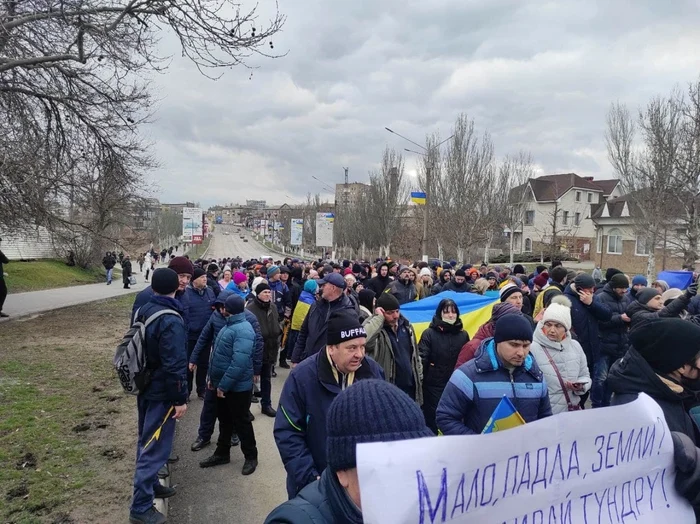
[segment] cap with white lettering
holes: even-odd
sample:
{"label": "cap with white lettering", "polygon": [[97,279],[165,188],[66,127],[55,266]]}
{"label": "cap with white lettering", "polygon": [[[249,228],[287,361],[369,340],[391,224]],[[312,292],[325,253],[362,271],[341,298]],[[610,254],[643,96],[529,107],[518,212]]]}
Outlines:
{"label": "cap with white lettering", "polygon": [[353,339],[367,336],[365,330],[362,326],[357,315],[354,310],[341,310],[331,314],[328,321],[327,334],[327,345],[336,345]]}

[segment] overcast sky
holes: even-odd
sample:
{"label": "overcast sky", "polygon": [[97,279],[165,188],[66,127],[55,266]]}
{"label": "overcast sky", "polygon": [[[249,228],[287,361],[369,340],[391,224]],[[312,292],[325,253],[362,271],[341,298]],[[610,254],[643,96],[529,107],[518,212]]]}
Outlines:
{"label": "overcast sky", "polygon": [[[343,181],[343,167],[350,167],[350,181],[368,181],[368,172],[377,168],[384,146],[412,147],[384,130],[385,125],[422,144],[427,133],[439,132],[445,138],[460,111],[474,118],[479,129],[491,132],[498,157],[524,149],[531,152],[542,175],[566,171],[604,179],[612,176],[603,141],[605,116],[611,102],[618,100],[635,108],[657,94],[667,94],[674,85],[684,85],[700,75],[700,13],[696,0],[593,1],[477,0],[354,0],[346,2],[323,0],[279,0],[280,10],[288,17],[282,33],[273,38],[275,50],[289,54],[278,60],[255,59],[253,76],[244,68],[230,70],[218,81],[208,80],[177,54],[173,40],[163,39],[162,49],[175,55],[170,71],[155,80],[159,101],[155,121],[147,130],[162,168],[152,176],[161,202],[198,201],[204,206],[264,198],[270,204],[299,203],[308,191],[330,194],[312,175],[331,185]],[[260,0],[261,15],[275,5],[269,0]],[[414,171],[418,160],[407,152],[407,168]]]}

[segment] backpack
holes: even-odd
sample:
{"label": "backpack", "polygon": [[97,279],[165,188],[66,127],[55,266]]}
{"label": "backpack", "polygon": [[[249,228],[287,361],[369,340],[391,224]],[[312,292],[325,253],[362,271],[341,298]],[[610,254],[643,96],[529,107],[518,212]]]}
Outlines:
{"label": "backpack", "polygon": [[113,363],[123,389],[128,394],[137,395],[144,392],[150,383],[152,370],[148,366],[145,347],[146,331],[149,325],[162,316],[167,315],[175,315],[180,318],[180,314],[173,310],[164,309],[157,312],[146,319],[140,318],[137,311],[132,325],[117,347]]}

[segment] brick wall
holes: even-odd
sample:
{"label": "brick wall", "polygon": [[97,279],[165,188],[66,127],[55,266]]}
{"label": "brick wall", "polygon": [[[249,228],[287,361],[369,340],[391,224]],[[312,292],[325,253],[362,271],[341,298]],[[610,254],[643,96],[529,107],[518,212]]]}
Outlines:
{"label": "brick wall", "polygon": [[[592,260],[603,269],[614,267],[628,274],[645,274],[648,260],[648,257],[635,255],[636,244],[636,240],[623,240],[623,245],[622,254],[607,254],[607,235],[603,235],[602,253],[597,253],[595,242],[592,245],[594,250],[591,254]],[[680,270],[684,263],[682,257],[675,257],[667,254],[664,267],[664,249],[656,249],[655,254],[656,273],[664,270]]]}

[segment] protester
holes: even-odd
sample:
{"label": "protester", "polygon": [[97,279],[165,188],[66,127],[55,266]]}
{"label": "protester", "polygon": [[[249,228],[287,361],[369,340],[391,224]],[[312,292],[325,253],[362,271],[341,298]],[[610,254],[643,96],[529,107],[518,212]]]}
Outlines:
{"label": "protester", "polygon": [[418,300],[432,296],[433,281],[432,274],[431,270],[426,267],[420,269],[418,276],[416,280],[416,285],[418,292]]}
{"label": "protester", "polygon": [[[0,318],[7,318],[10,316],[8,314],[3,312],[4,305],[8,292],[7,286],[5,280],[5,275],[3,265],[9,263],[9,260],[5,254],[0,250]],[[0,237],[0,243],[3,241]]]}
{"label": "protester", "polygon": [[374,293],[371,289],[364,289],[358,293],[360,313],[359,318],[360,322],[362,323],[370,317],[375,308],[376,297]]}
{"label": "protester", "polygon": [[496,323],[493,337],[483,341],[477,357],[464,364],[454,371],[445,389],[438,405],[436,419],[439,430],[445,435],[468,434],[480,434],[504,395],[510,399],[525,422],[530,422],[552,415],[546,384],[542,372],[529,352],[532,336],[531,324],[521,315],[501,317]]}
{"label": "protester", "polygon": [[123,285],[124,289],[130,289],[130,286],[132,274],[132,264],[130,258],[128,254],[125,254],[121,262],[122,273]]}
{"label": "protester", "polygon": [[107,251],[102,261],[103,266],[106,271],[106,277],[107,285],[110,285],[112,282],[113,269],[116,264],[116,257],[113,256],[111,252]]}
{"label": "protester", "polygon": [[435,295],[442,292],[443,288],[447,283],[451,281],[452,275],[452,271],[448,269],[444,269],[443,271],[439,273],[438,282],[434,284],[431,295]]}
{"label": "protester", "polygon": [[423,393],[422,382],[423,374],[421,361],[417,348],[415,333],[412,325],[399,311],[399,302],[394,295],[385,292],[376,301],[375,315],[364,322],[363,326],[367,333],[366,351],[368,356],[372,357],[383,369],[387,380],[396,385],[417,402],[420,407],[423,403]]}
{"label": "protester", "polygon": [[261,412],[270,417],[275,417],[277,411],[272,407],[271,390],[272,367],[276,361],[279,347],[279,338],[282,333],[277,309],[272,303],[272,293],[268,284],[263,281],[256,286],[254,298],[248,303],[247,307],[256,317],[259,323],[264,341],[264,350],[260,377],[261,401]]}
{"label": "protester", "polygon": [[459,293],[471,292],[472,286],[467,282],[465,270],[461,269],[456,270],[453,278],[442,287],[441,291],[453,291]]}
{"label": "protester", "polygon": [[488,281],[483,278],[477,278],[473,286],[473,292],[479,295],[484,295],[487,290],[488,292],[489,285]]}
{"label": "protester", "polygon": [[656,289],[662,294],[670,289],[669,285],[666,281],[662,280],[656,280],[652,282],[652,286],[651,287]]}
{"label": "protester", "polygon": [[158,481],[158,471],[166,462],[172,450],[176,421],[184,415],[187,409],[187,390],[186,331],[181,315],[183,311],[182,306],[174,297],[178,287],[178,274],[171,269],[163,268],[155,271],[152,280],[152,297],[138,312],[138,318],[146,320],[150,317],[164,310],[171,312],[153,321],[145,331],[145,350],[147,361],[151,367],[150,384],[137,398],[138,420],[138,439],[133,496],[129,517],[131,523],[165,523],[165,517],[153,506],[154,498],[172,497],[176,492],[175,488],[162,486]]}
{"label": "protester", "polygon": [[218,282],[219,285],[221,290],[223,290],[227,289],[227,288],[230,283],[232,279],[232,272],[230,268],[225,268],[223,272],[222,278]]}
{"label": "protester", "polygon": [[[189,361],[202,331],[207,324],[212,313],[216,296],[207,283],[207,274],[203,269],[196,267],[193,273],[193,278],[186,291],[189,310],[189,316],[187,325],[188,337],[187,353]],[[188,388],[190,395],[196,382],[196,395],[203,400],[207,384],[207,375],[210,352],[208,347],[203,350],[197,363],[196,373],[188,370]]]}
{"label": "protester", "polygon": [[540,286],[541,290],[537,296],[533,313],[535,320],[539,321],[538,316],[542,310],[547,307],[554,295],[564,293],[565,286],[567,279],[567,271],[563,266],[558,266],[553,268],[549,279],[549,283],[547,283],[547,278],[543,278],[544,283],[544,287]]}
{"label": "protester", "polygon": [[316,295],[318,291],[318,285],[316,281],[312,280],[307,280],[303,286],[303,290],[299,296],[295,306],[293,310],[289,334],[286,343],[287,351],[287,355],[291,356],[293,352],[300,331],[304,321],[311,307],[316,301]]}
{"label": "protester", "polygon": [[412,275],[411,269],[407,266],[403,265],[399,267],[397,280],[393,282],[386,288],[385,293],[389,293],[395,297],[401,305],[417,300],[417,291],[415,285],[410,279],[410,275]]}
{"label": "protester", "polygon": [[[189,314],[189,304],[187,295],[185,291],[190,281],[194,271],[194,267],[190,261],[184,256],[172,258],[167,268],[173,269],[178,275],[178,289],[174,297],[181,303],[183,312],[183,319],[188,326]],[[152,286],[149,286],[137,294],[136,298],[132,307],[131,319],[133,319],[140,307],[148,303],[153,294]]]}
{"label": "protester", "polygon": [[373,290],[376,296],[381,295],[391,282],[391,278],[389,275],[389,264],[386,262],[382,262],[379,266],[377,271],[377,275],[371,279],[366,283],[366,288]]}
{"label": "protester", "polygon": [[579,343],[571,338],[571,316],[570,307],[553,302],[545,311],[542,319],[538,324],[534,332],[530,352],[544,375],[547,385],[548,393],[553,414],[580,409],[580,396],[587,392],[591,386],[591,380],[585,355]]}
{"label": "protester", "polygon": [[307,486],[293,499],[277,507],[266,519],[265,524],[316,524],[363,523],[356,453],[357,444],[373,442],[387,442],[427,437],[432,435],[423,420],[419,409],[405,393],[385,381],[368,379],[340,393],[331,404],[328,413],[326,426],[327,438],[326,450],[327,466],[318,479]]}
{"label": "protester", "polygon": [[287,491],[290,499],[294,498],[301,489],[318,479],[327,466],[326,453],[326,416],[333,399],[356,382],[371,378],[384,378],[381,367],[365,354],[366,334],[353,310],[342,310],[331,313],[327,323],[327,344],[324,350],[311,355],[292,370],[283,387],[274,427],[275,441],[287,473]]}
{"label": "protester", "polygon": [[[230,281],[226,287],[226,289],[231,291],[245,300],[249,299],[250,291],[248,288],[248,280],[245,274],[237,270],[233,275],[232,281]],[[260,278],[260,282],[264,279]]]}
{"label": "protester", "polygon": [[[218,295],[222,289],[219,283],[218,277],[219,271],[219,266],[215,263],[209,263],[206,268],[206,277],[207,286],[211,289],[215,296],[219,296]],[[162,259],[165,260],[165,257]]]}
{"label": "protester", "polygon": [[436,409],[443,391],[455,367],[460,350],[469,340],[469,335],[464,329],[457,304],[452,299],[442,299],[438,305],[429,327],[422,333],[418,348],[423,370],[423,411],[426,423],[433,432],[437,434],[437,426],[435,420]]}
{"label": "protester", "polygon": [[683,311],[687,308],[692,298],[697,295],[697,282],[688,287],[685,292],[666,306],[664,306],[661,294],[657,289],[651,288],[638,288],[636,292],[636,300],[632,301],[628,307],[626,312],[630,319],[631,330],[633,330],[652,319],[661,318],[668,318],[679,317]]}

